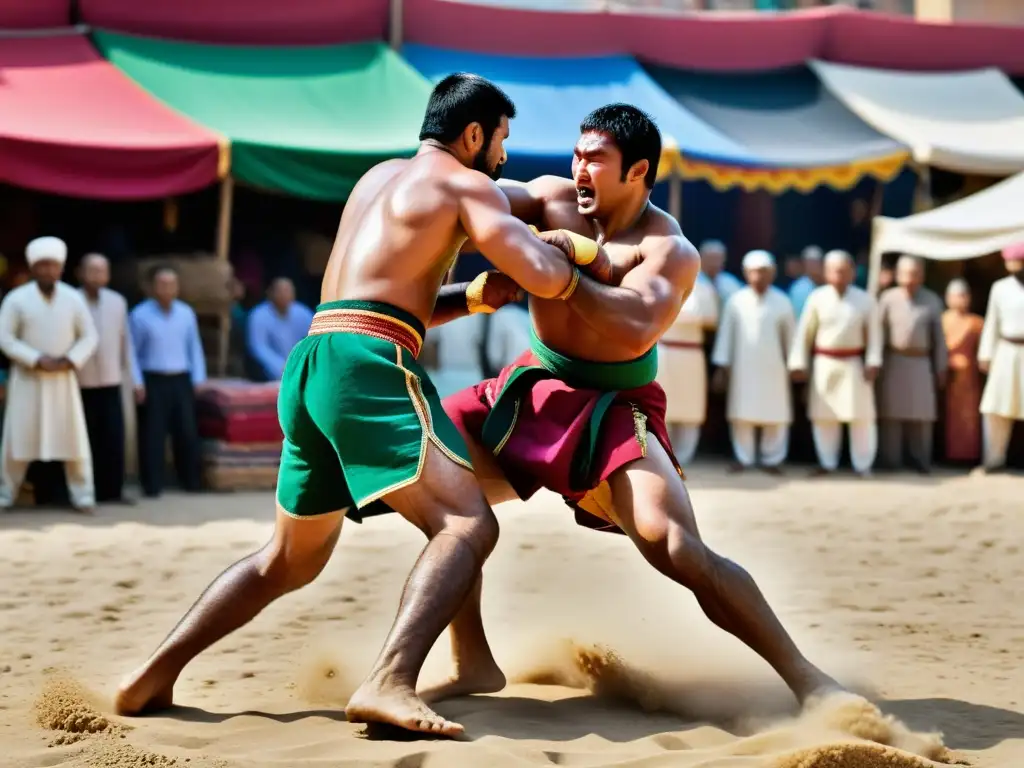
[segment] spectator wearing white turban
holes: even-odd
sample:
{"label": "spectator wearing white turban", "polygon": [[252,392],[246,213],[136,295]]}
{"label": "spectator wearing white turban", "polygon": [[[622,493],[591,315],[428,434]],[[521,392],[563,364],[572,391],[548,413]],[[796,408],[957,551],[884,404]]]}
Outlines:
{"label": "spectator wearing white turban", "polygon": [[0,460],[0,508],[13,506],[31,461],[60,461],[64,463],[72,503],[80,511],[90,511],[94,505],[92,460],[81,396],[76,373],[94,353],[98,342],[95,326],[80,293],[60,280],[67,256],[67,246],[56,237],[41,237],[30,242],[26,248],[26,258],[33,280],[11,291],[0,304],[0,347],[12,362]]}
{"label": "spectator wearing white turban", "polygon": [[726,415],[728,419],[735,458],[734,471],[748,469],[760,464],[768,473],[777,474],[786,457],[792,413],[787,358],[787,353],[794,334],[795,318],[791,303],[785,294],[772,286],[776,269],[774,257],[766,251],[756,250],[747,254],[742,263],[748,286],[736,292],[725,306],[711,361],[716,367],[716,387],[728,391]]}

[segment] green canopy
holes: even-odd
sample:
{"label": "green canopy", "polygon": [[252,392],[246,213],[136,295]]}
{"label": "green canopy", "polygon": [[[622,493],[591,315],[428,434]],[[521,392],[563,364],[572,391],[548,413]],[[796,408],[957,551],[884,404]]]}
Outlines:
{"label": "green canopy", "polygon": [[227,136],[232,144],[231,174],[243,183],[296,196],[324,200],[344,200],[360,176],[373,164],[389,158],[411,155],[416,150],[418,133],[432,85],[386,46],[379,42],[313,47],[268,47],[203,45],[97,32],[94,40],[105,56],[146,90],[200,124]]}

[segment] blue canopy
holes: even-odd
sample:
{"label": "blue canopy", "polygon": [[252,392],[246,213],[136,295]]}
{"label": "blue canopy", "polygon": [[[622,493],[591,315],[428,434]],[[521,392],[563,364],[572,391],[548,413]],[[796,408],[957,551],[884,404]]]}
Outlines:
{"label": "blue canopy", "polygon": [[665,147],[659,172],[662,177],[676,168],[680,150],[686,155],[703,161],[728,165],[756,165],[755,159],[745,148],[695,116],[659,87],[633,58],[626,56],[574,58],[541,58],[489,55],[407,44],[401,51],[410,64],[435,83],[452,72],[467,71],[483,76],[499,85],[517,105],[517,116],[512,125],[510,138],[506,143],[509,156],[506,174],[514,179],[527,179],[546,174],[568,175],[581,120],[593,109],[613,102],[626,102],[641,108],[655,120],[661,131]]}

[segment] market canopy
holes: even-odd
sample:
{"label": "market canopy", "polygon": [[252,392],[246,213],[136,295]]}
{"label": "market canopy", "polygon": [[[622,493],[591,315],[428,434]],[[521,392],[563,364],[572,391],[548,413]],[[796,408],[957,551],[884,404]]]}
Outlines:
{"label": "market canopy", "polygon": [[213,46],[98,33],[96,40],[109,60],[154,95],[192,119],[229,137],[232,143],[232,175],[239,180],[258,187],[300,197],[324,200],[344,200],[363,172],[382,160],[414,154],[430,84],[382,43],[310,47]]}
{"label": "market canopy", "polygon": [[806,66],[756,74],[709,74],[648,65],[650,75],[689,112],[741,146],[756,159],[757,167],[723,169],[689,161],[684,151],[684,175],[703,177],[719,189],[738,185],[749,190],[760,188],[776,193],[791,189],[807,192],[820,185],[847,190],[867,174],[887,182],[897,175],[909,157],[905,147],[871,128],[829,93]]}
{"label": "market canopy", "polygon": [[658,86],[631,57],[617,56],[576,59],[494,56],[409,44],[401,52],[413,66],[434,82],[453,72],[467,71],[486,77],[500,86],[516,104],[517,112],[506,147],[509,155],[507,172],[511,177],[523,179],[545,174],[568,175],[581,120],[593,109],[613,102],[629,102],[651,114],[661,130],[664,145],[659,173],[662,177],[671,172],[678,161],[679,142],[685,139],[684,151],[704,160],[738,163],[752,161],[744,149],[686,111]]}
{"label": "market canopy", "polygon": [[876,217],[873,224],[872,257],[880,261],[882,254],[889,252],[899,252],[937,260],[953,260],[979,257],[1024,241],[1024,172],[953,203],[901,219]]}
{"label": "market canopy", "polygon": [[[334,44],[384,39],[387,35],[389,16],[389,0],[77,0],[81,21],[95,28],[133,34],[209,43],[288,45]],[[31,0],[33,4],[56,0]],[[12,0],[0,0],[1,5]]]}
{"label": "market canopy", "polygon": [[530,0],[529,7],[495,7],[493,0],[483,4],[469,0],[403,0],[403,36],[412,43],[505,55],[549,55],[554,50],[567,57],[630,54],[643,61],[684,69],[727,72],[753,72],[799,65],[812,58],[858,65],[915,71],[965,69],[993,66],[1014,74],[1024,74],[1024,27],[1004,24],[917,22],[913,17],[860,11],[842,5],[785,12],[675,13],[646,12],[624,2],[573,2],[573,10],[550,10],[556,3]]}
{"label": "market canopy", "polygon": [[226,143],[215,133],[193,123],[146,94],[99,55],[86,38],[76,33],[55,36],[0,40],[0,181],[51,193],[100,199],[136,199],[157,198],[196,190],[214,183],[227,169],[228,155]]}
{"label": "market canopy", "polygon": [[70,24],[70,14],[71,0],[0,0],[0,29],[34,29],[64,27]]}
{"label": "market canopy", "polygon": [[1024,98],[1005,74],[995,69],[942,73],[913,73],[870,69],[813,61],[811,66],[828,89],[864,120],[880,131],[910,147],[916,162],[956,172],[971,174],[1008,175],[1024,170]]}

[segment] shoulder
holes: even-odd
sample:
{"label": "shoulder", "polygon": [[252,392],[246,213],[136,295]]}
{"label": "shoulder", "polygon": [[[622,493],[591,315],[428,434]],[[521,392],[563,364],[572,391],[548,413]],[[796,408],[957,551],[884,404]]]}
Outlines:
{"label": "shoulder", "polygon": [[652,261],[656,263],[661,273],[667,277],[674,276],[681,280],[687,279],[695,281],[700,270],[701,259],[699,253],[692,243],[683,235],[676,221],[659,209],[652,207],[652,216],[645,229],[639,248],[645,262]]}
{"label": "shoulder", "polygon": [[941,297],[933,290],[925,288],[923,290],[925,300],[930,307],[934,311],[940,314],[945,311],[945,304]]}
{"label": "shoulder", "polygon": [[143,317],[149,312],[151,311],[151,306],[153,302],[153,299],[144,299],[132,308],[129,313],[130,317],[135,318]]}
{"label": "shoulder", "polygon": [[127,302],[124,296],[114,290],[107,288],[103,288],[101,291],[101,297],[106,301],[123,309],[127,310]]}
{"label": "shoulder", "polygon": [[3,299],[4,302],[11,302],[13,303],[21,300],[28,295],[29,291],[34,288],[34,283],[28,282],[9,291]]}
{"label": "shoulder", "polygon": [[62,281],[58,281],[56,285],[57,296],[62,300],[80,307],[87,307],[86,299],[82,291]]}
{"label": "shoulder", "polygon": [[196,314],[192,307],[184,301],[179,300],[175,300],[174,305],[174,311],[179,314],[193,321],[197,319]]}
{"label": "shoulder", "polygon": [[551,175],[538,177],[525,184],[532,197],[548,202],[555,202],[576,201],[576,190],[574,182],[570,179],[563,177]]}

